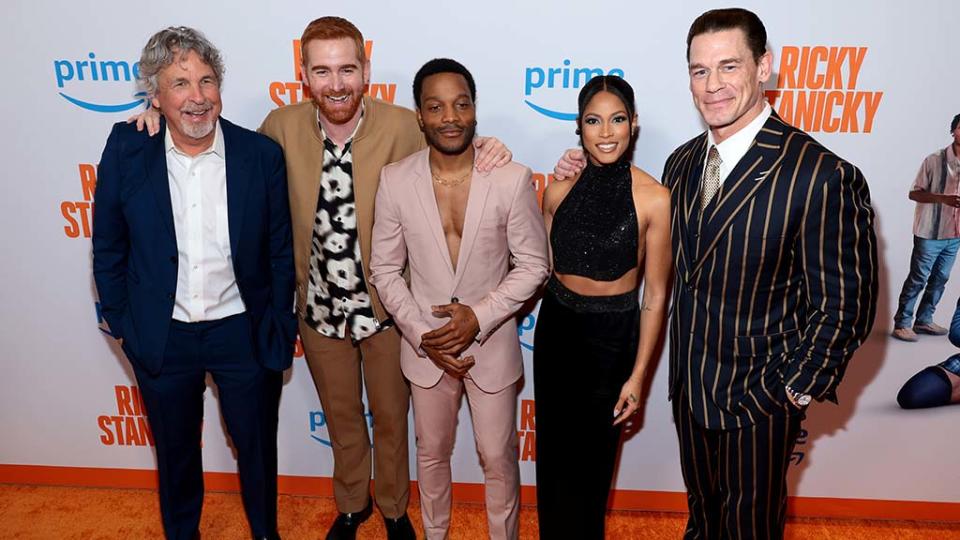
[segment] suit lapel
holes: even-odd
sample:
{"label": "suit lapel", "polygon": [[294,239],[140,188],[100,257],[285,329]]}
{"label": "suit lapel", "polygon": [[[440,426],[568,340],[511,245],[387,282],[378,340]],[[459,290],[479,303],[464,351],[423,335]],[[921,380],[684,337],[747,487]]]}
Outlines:
{"label": "suit lapel", "polygon": [[721,189],[704,211],[703,233],[701,237],[709,243],[699,252],[691,275],[696,273],[730,226],[737,215],[772,177],[782,158],[783,123],[773,112],[745,154],[727,177]]}
{"label": "suit lapel", "polygon": [[[250,181],[248,172],[251,168],[248,164],[250,153],[236,147],[242,144],[236,136],[236,126],[221,118],[220,123],[224,139],[224,149],[226,169],[226,182],[228,217],[228,226],[231,250],[233,261],[237,260],[240,243],[246,199]],[[234,151],[229,151],[232,147]]]}
{"label": "suit lapel", "polygon": [[462,235],[455,275],[453,290],[457,287],[464,273],[464,269],[477,235],[491,183],[489,178],[478,174],[474,171],[472,177],[464,220]]}
{"label": "suit lapel", "polygon": [[434,238],[437,247],[451,278],[455,275],[446,242],[443,233],[442,224],[432,182],[429,166],[429,152],[425,150],[415,168],[416,178],[414,184],[414,188],[426,221],[427,227]]}
{"label": "suit lapel", "polygon": [[677,172],[679,177],[672,180],[677,191],[675,212],[678,213],[677,222],[679,237],[679,250],[678,259],[680,275],[687,279],[695,254],[696,241],[692,236],[698,227],[700,217],[699,198],[699,193],[706,150],[707,138],[705,132],[691,147],[687,156],[681,156],[680,160],[685,160],[685,166],[679,168]]}
{"label": "suit lapel", "polygon": [[154,136],[149,138],[144,146],[144,163],[147,180],[152,189],[160,216],[166,230],[175,241],[176,239],[167,165],[165,152],[166,122],[161,119],[160,131]]}

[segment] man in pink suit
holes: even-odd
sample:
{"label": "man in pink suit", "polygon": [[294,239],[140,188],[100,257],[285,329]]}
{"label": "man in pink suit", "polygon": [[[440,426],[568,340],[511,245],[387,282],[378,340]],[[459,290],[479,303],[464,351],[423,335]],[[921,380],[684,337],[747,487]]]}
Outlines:
{"label": "man in pink suit", "polygon": [[[519,528],[519,469],[517,459],[516,413],[517,383],[522,374],[522,358],[513,314],[534,294],[549,272],[546,235],[531,182],[529,169],[513,162],[484,176],[474,173],[475,85],[469,70],[453,60],[435,59],[422,66],[413,82],[418,121],[429,147],[383,169],[376,200],[371,262],[371,280],[402,334],[401,367],[411,386],[417,442],[417,468],[424,529],[428,539],[446,539],[451,509],[451,460],[461,396],[465,388],[485,478],[486,504],[490,539],[517,539]],[[409,287],[403,276],[404,267],[409,269]]]}

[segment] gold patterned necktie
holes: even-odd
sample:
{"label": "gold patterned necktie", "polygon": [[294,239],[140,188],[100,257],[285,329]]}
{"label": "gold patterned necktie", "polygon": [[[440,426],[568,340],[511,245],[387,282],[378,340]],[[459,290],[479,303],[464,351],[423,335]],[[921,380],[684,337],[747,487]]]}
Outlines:
{"label": "gold patterned necktie", "polygon": [[705,208],[719,189],[720,185],[720,169],[722,162],[718,150],[714,144],[709,150],[707,163],[705,168],[701,192],[701,211]]}

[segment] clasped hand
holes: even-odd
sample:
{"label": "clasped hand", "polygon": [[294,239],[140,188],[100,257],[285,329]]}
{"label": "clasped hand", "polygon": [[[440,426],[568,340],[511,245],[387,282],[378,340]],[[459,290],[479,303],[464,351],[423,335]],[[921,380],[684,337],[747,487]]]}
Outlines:
{"label": "clasped hand", "polygon": [[467,349],[480,330],[479,323],[473,310],[467,305],[455,303],[431,307],[435,317],[450,317],[449,321],[441,327],[421,335],[421,348],[436,365],[451,375],[462,377],[475,363],[474,356],[468,356],[462,359],[458,358],[461,353]]}

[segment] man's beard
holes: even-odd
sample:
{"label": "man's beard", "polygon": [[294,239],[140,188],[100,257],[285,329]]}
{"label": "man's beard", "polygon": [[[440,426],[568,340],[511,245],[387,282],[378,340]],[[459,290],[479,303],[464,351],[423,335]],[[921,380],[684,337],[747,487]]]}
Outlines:
{"label": "man's beard", "polygon": [[[322,116],[330,123],[339,125],[349,122],[356,114],[361,104],[362,99],[360,95],[351,90],[347,92],[339,94],[327,93],[315,100]],[[334,106],[328,100],[329,97],[339,97],[344,95],[348,96],[345,103]]]}
{"label": "man's beard", "polygon": [[182,131],[188,136],[195,139],[201,139],[209,135],[213,130],[215,126],[215,120],[211,120],[198,124],[181,122],[180,126]]}
{"label": "man's beard", "polygon": [[184,115],[193,112],[206,112],[214,107],[209,103],[205,103],[200,105],[184,107],[179,112],[180,114],[177,119],[181,131],[189,137],[196,139],[201,139],[209,135],[215,127],[216,123],[215,118],[199,123],[194,123],[184,119]]}
{"label": "man's beard", "polygon": [[439,135],[439,130],[430,129],[422,130],[429,146],[446,155],[458,155],[463,153],[469,148],[473,141],[475,134],[477,123],[476,120],[464,126],[455,126],[463,129],[462,141],[448,141]]}

